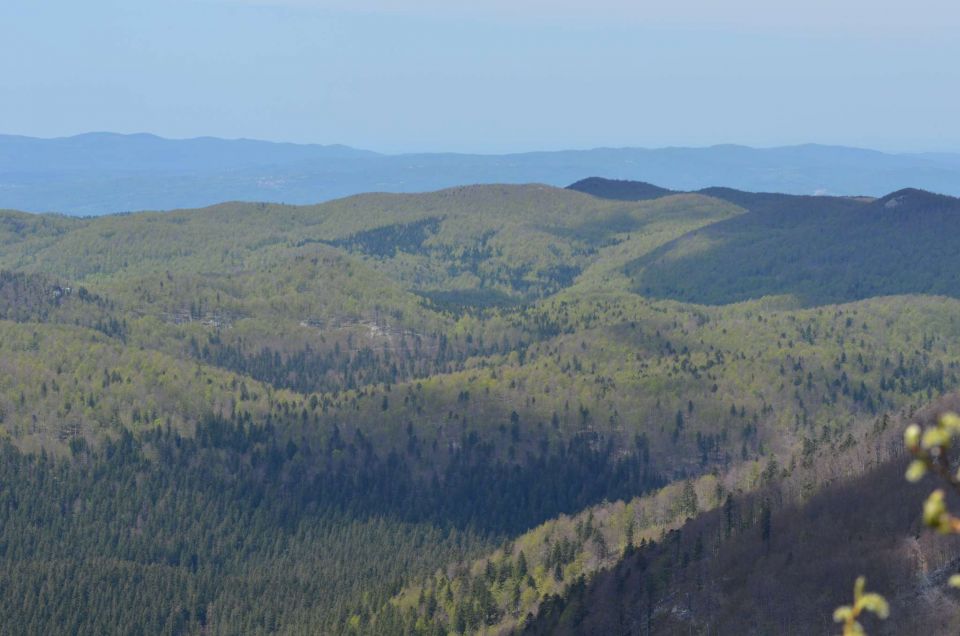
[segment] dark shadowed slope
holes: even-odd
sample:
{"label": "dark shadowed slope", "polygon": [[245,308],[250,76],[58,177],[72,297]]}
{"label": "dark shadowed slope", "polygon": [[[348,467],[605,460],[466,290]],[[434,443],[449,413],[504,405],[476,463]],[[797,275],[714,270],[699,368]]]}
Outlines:
{"label": "dark shadowed slope", "polygon": [[577,635],[618,633],[662,635],[700,634],[797,635],[838,633],[830,620],[835,607],[849,602],[855,577],[865,574],[870,588],[884,595],[892,604],[891,618],[884,623],[870,616],[863,620],[869,634],[956,634],[960,617],[956,595],[948,591],[945,579],[956,570],[957,540],[935,538],[921,527],[920,512],[926,491],[903,481],[903,462],[891,462],[854,481],[827,488],[803,506],[774,510],[764,530],[763,514],[773,505],[769,498],[739,500],[727,509],[717,510],[664,537],[661,542],[626,556],[617,566],[596,576],[592,581],[573,584],[566,597],[556,597],[541,606],[540,616],[526,627],[525,634]]}
{"label": "dark shadowed slope", "polygon": [[601,198],[630,201],[636,201],[653,199],[675,193],[674,191],[641,181],[604,179],[597,177],[590,177],[571,184],[568,189],[586,193]]}
{"label": "dark shadowed slope", "polygon": [[[588,581],[575,582],[563,596],[557,596],[540,606],[539,615],[527,625],[526,634],[619,634],[684,635],[688,634],[797,635],[838,633],[831,619],[834,607],[851,602],[853,580],[859,575],[866,575],[868,588],[885,596],[892,606],[889,619],[882,622],[869,615],[862,620],[869,635],[957,634],[960,627],[960,594],[947,588],[947,578],[960,568],[960,538],[939,536],[921,524],[923,499],[936,484],[929,478],[921,484],[910,484],[903,478],[907,458],[897,453],[863,471],[868,453],[861,450],[841,455],[850,465],[844,470],[860,476],[835,481],[800,505],[785,504],[781,486],[746,497],[732,497],[726,504],[694,520],[653,544],[627,553],[617,565]],[[956,411],[960,404],[955,396],[923,412],[920,419],[930,421],[943,410]],[[901,427],[889,430],[891,440]]]}
{"label": "dark shadowed slope", "polygon": [[710,188],[699,193],[729,201],[749,212],[692,232],[628,264],[624,271],[634,282],[634,289],[643,295],[706,304],[725,304],[768,296],[792,295],[806,306],[856,300],[875,296],[914,293],[960,296],[960,263],[944,256],[960,250],[960,200],[915,189],[900,190],[875,201],[867,198],[801,196],[745,192],[724,188]]}

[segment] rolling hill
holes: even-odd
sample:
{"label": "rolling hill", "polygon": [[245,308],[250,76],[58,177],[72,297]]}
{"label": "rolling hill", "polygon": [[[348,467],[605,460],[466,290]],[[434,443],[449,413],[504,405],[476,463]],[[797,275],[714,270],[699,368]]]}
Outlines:
{"label": "rolling hill", "polygon": [[[926,256],[937,236],[953,233],[955,200],[909,189],[878,199],[757,194],[716,188],[690,194],[619,183],[611,199],[595,179],[589,193],[541,185],[481,185],[420,194],[366,194],[309,206],[225,202],[208,208],[81,219],[0,212],[0,443],[2,447],[0,621],[34,632],[103,632],[109,625],[160,633],[432,633],[502,629],[553,629],[569,606],[631,561],[621,559],[628,544],[658,563],[688,518],[708,529],[729,495],[758,514],[765,493],[786,492],[771,510],[778,525],[832,483],[842,490],[854,474],[842,462],[889,447],[899,416],[960,387],[960,302],[952,291],[950,261]],[[658,577],[655,610],[690,583],[672,570]],[[742,554],[755,522],[746,523],[722,553]],[[747,277],[762,252],[772,276]],[[63,576],[76,583],[70,596],[48,587]],[[26,591],[40,588],[43,602],[22,604]],[[585,626],[610,616],[586,613]],[[522,550],[528,578],[519,575]]]}
{"label": "rolling hill", "polygon": [[[634,289],[646,296],[706,304],[728,304],[766,296],[791,295],[806,307],[879,296],[913,293],[954,296],[960,293],[960,271],[951,266],[952,260],[941,256],[959,249],[954,228],[960,218],[960,199],[914,189],[899,190],[878,199],[750,193],[724,188],[710,188],[697,192],[742,207],[748,213],[693,231],[625,265],[624,272],[633,281]],[[619,200],[626,186],[618,182],[606,188],[592,187],[600,197]]]}

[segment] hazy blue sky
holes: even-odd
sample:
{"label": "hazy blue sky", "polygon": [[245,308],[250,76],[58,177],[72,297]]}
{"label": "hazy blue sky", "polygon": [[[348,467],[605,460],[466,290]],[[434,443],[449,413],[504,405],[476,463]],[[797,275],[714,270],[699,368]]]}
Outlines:
{"label": "hazy blue sky", "polygon": [[427,150],[494,151],[628,145],[705,145],[728,142],[762,145],[813,142],[848,144],[892,150],[960,150],[960,10],[954,1],[814,0],[676,0],[656,3],[618,0],[487,0],[481,3],[437,0],[2,0],[0,12],[0,132],[56,137],[87,131],[152,132],[173,138],[206,135],[353,145],[387,151]]}

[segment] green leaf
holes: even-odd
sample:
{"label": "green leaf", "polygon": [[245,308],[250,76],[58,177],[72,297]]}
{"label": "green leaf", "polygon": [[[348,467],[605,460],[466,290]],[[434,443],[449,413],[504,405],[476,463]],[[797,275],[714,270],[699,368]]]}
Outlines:
{"label": "green leaf", "polygon": [[930,428],[923,433],[921,445],[927,450],[937,447],[945,447],[949,445],[951,436],[949,432],[945,430],[937,428]]}
{"label": "green leaf", "polygon": [[882,619],[886,619],[889,615],[889,605],[884,597],[875,593],[869,593],[863,595],[860,600],[860,605],[865,609],[875,614]]}
{"label": "green leaf", "polygon": [[922,430],[917,424],[912,424],[905,429],[904,438],[905,444],[908,449],[913,449],[919,447]]}
{"label": "green leaf", "polygon": [[913,460],[909,465],[905,475],[907,481],[914,483],[918,481],[924,477],[927,471],[927,466],[922,460]]}
{"label": "green leaf", "polygon": [[952,434],[960,434],[960,416],[954,413],[945,413],[940,419],[940,426],[948,431]]}
{"label": "green leaf", "polygon": [[923,520],[926,525],[936,527],[940,526],[941,522],[941,518],[946,511],[944,500],[944,492],[938,489],[932,492],[925,502],[923,508]]}

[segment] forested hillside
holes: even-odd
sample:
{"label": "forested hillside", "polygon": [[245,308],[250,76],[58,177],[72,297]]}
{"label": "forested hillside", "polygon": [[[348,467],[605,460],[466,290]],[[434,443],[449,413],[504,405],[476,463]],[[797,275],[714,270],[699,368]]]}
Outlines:
{"label": "forested hillside", "polygon": [[[79,219],[0,212],[0,511],[0,625],[21,625],[26,633],[310,634],[553,631],[595,633],[618,604],[648,612],[624,633],[654,633],[735,624],[727,609],[746,584],[715,581],[708,596],[687,574],[690,561],[725,565],[754,549],[757,524],[780,528],[812,505],[831,506],[859,483],[894,475],[895,444],[907,413],[960,387],[960,307],[947,250],[958,207],[954,199],[905,190],[878,200],[754,194],[718,189],[689,194],[621,183],[611,199],[595,179],[593,194],[539,185],[463,187],[417,195],[369,194],[312,206],[228,203],[209,208]],[[736,532],[723,533],[716,510],[740,505]],[[656,571],[654,587],[632,588],[641,559]],[[829,602],[826,593],[788,627],[796,632]],[[778,529],[763,547],[773,555],[789,550]],[[774,618],[759,606],[751,623],[764,634]],[[603,596],[591,611],[568,609]],[[705,535],[698,549],[688,526]],[[625,582],[608,594],[609,576]]]}
{"label": "forested hillside", "polygon": [[[960,199],[912,189],[899,190],[880,199],[747,193],[725,188],[708,188],[697,193],[723,200],[747,210],[746,214],[704,227],[665,244],[626,265],[624,271],[632,279],[635,291],[646,296],[706,304],[728,304],[761,297],[789,294],[805,305],[831,304],[877,296],[916,293],[953,296],[960,294],[960,271],[954,259],[943,259],[940,254],[956,252],[959,247],[957,228],[960,223]],[[630,188],[629,182],[605,182],[602,186],[586,184],[585,191],[619,201]],[[628,198],[646,199],[643,189]],[[585,188],[580,182],[570,188]]]}
{"label": "forested hillside", "polygon": [[[904,478],[905,459],[898,433],[903,429],[903,420],[892,431],[881,422],[861,449],[806,457],[796,467],[749,496],[731,496],[714,510],[640,547],[626,549],[617,564],[593,577],[575,579],[563,595],[551,596],[525,625],[524,634],[630,633],[683,634],[691,633],[790,634],[831,633],[831,612],[849,592],[851,572],[865,574],[872,589],[882,590],[891,605],[890,618],[865,622],[870,634],[951,634],[960,629],[960,596],[947,587],[947,579],[960,568],[960,554],[955,537],[943,537],[923,529],[920,512],[929,482],[910,484]],[[960,399],[954,394],[908,419],[932,423],[940,413],[958,411]],[[815,494],[804,494],[817,479],[827,484]]]}

